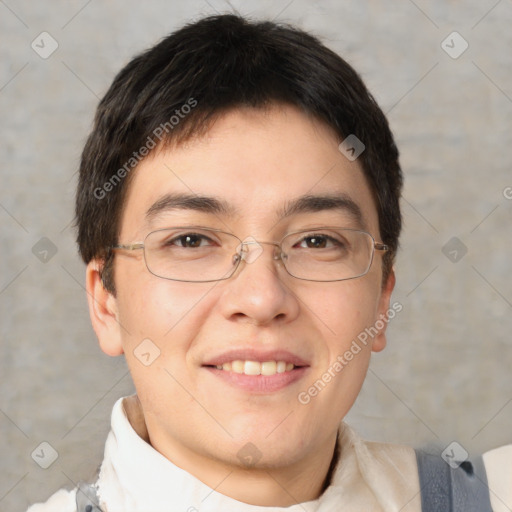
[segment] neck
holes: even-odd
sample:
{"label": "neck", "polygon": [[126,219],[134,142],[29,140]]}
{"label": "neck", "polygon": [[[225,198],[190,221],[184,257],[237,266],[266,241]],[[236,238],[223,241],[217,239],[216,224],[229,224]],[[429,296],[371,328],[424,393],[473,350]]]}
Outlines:
{"label": "neck", "polygon": [[324,442],[311,449],[305,457],[292,463],[274,463],[265,467],[244,467],[230,461],[220,460],[191,449],[159,431],[158,427],[147,429],[139,404],[134,407],[129,407],[127,411],[130,422],[139,435],[170,461],[219,493],[241,502],[257,506],[286,507],[317,499],[331,483],[332,476],[338,460],[339,447],[336,432]]}
{"label": "neck", "polygon": [[241,502],[258,506],[286,507],[317,499],[329,485],[337,460],[337,444],[335,438],[321,448],[311,457],[286,466],[245,468],[206,458],[182,449],[178,451],[173,447],[170,453],[160,452],[172,462],[197,478],[215,491]]}

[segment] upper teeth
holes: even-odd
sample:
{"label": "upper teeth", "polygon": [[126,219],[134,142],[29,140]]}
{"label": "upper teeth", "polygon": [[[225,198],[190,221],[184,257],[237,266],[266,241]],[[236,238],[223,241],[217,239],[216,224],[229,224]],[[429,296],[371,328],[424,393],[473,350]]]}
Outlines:
{"label": "upper teeth", "polygon": [[250,375],[260,375],[269,376],[274,375],[277,373],[282,373],[286,371],[290,371],[294,368],[294,364],[283,361],[268,361],[260,363],[261,362],[246,360],[247,361],[239,360],[233,360],[235,361],[225,363],[221,365],[216,366],[217,369],[227,371],[232,371],[236,373]]}

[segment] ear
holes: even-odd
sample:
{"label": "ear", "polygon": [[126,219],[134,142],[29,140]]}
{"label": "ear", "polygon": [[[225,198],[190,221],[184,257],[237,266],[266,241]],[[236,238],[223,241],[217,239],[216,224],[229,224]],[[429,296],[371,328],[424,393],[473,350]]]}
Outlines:
{"label": "ear", "polygon": [[108,355],[113,356],[117,356],[124,353],[122,345],[121,327],[118,320],[118,310],[116,297],[104,287],[100,274],[103,262],[99,260],[93,260],[87,265],[86,272],[86,289],[91,322],[100,344],[101,349]]}
{"label": "ear", "polygon": [[387,342],[386,337],[386,329],[390,318],[390,303],[391,295],[395,285],[396,279],[394,269],[392,268],[389,273],[387,280],[382,289],[378,307],[378,314],[375,322],[377,327],[379,327],[383,324],[382,328],[379,328],[379,333],[374,338],[372,344],[372,351],[379,352],[385,348]]}

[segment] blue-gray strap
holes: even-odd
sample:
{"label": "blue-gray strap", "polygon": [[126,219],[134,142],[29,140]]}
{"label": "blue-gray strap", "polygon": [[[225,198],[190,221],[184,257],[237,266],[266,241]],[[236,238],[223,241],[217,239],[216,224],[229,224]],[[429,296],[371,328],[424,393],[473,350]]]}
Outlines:
{"label": "blue-gray strap", "polygon": [[102,512],[99,504],[99,500],[97,494],[97,490],[95,486],[88,484],[83,483],[78,485],[76,492],[76,498],[77,512]]}
{"label": "blue-gray strap", "polygon": [[416,449],[416,455],[418,466],[421,494],[422,512],[492,512],[486,473],[482,457],[475,458],[472,462],[468,461],[462,462],[458,467],[453,468],[439,455],[432,455]]}

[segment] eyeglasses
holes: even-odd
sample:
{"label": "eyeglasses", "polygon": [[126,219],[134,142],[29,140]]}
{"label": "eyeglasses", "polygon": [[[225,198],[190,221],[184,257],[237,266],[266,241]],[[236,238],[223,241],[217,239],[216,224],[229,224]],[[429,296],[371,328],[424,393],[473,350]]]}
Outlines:
{"label": "eyeglasses", "polygon": [[334,227],[321,227],[289,233],[279,243],[257,241],[251,237],[242,240],[232,234],[216,229],[194,226],[160,229],[149,233],[142,242],[115,245],[110,248],[116,250],[142,250],[147,268],[155,276],[169,280],[189,282],[211,282],[224,280],[232,277],[242,261],[252,263],[262,254],[264,245],[273,246],[273,260],[280,260],[287,273],[296,278],[303,280],[325,282],[346,280],[364,276],[370,270],[375,250],[387,251],[389,246],[378,242],[367,232],[354,229]]}

